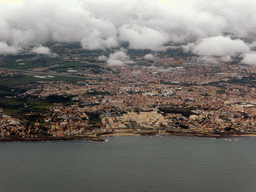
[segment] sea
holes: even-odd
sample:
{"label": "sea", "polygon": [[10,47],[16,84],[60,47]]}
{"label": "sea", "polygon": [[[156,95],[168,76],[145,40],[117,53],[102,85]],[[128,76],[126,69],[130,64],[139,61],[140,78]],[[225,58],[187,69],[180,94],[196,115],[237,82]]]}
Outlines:
{"label": "sea", "polygon": [[182,192],[256,192],[256,138],[252,137],[237,137],[220,139],[165,135],[163,136],[125,136],[105,137],[105,142],[98,142],[81,140],[67,141],[25,142],[12,142],[0,143],[0,192],[52,192],[63,192],[67,191],[78,192],[95,191],[146,192],[163,192],[167,191]]}

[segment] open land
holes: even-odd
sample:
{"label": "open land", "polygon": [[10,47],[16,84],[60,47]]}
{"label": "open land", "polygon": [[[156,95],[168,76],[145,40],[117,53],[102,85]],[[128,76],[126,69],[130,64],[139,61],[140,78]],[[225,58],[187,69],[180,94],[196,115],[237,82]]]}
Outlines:
{"label": "open land", "polygon": [[214,62],[202,60],[199,56],[177,50],[155,53],[154,59],[148,60],[143,57],[151,51],[137,51],[127,50],[130,60],[129,64],[117,65],[110,65],[105,61],[99,61],[98,56],[111,54],[111,50],[103,52],[87,52],[78,47],[69,48],[66,44],[52,43],[51,48],[59,57],[51,58],[40,55],[0,56],[0,141],[33,141],[83,139],[103,141],[100,137],[118,135],[148,135],[165,134],[210,137],[256,136],[256,71],[254,67],[240,64],[239,58],[235,58],[230,62],[225,62],[216,56]]}

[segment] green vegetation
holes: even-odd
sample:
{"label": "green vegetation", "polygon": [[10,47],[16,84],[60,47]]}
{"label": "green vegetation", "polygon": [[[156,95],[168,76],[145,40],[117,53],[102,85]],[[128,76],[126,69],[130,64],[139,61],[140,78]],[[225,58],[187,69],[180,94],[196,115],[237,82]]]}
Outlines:
{"label": "green vegetation", "polygon": [[0,98],[0,107],[4,108],[4,111],[6,115],[8,115],[21,119],[27,119],[27,117],[23,115],[26,113],[41,114],[43,113],[44,114],[48,112],[49,108],[55,106],[44,100],[41,100],[27,97],[22,99],[9,98],[3,97],[5,98]]}
{"label": "green vegetation", "polygon": [[11,87],[3,86],[0,85],[0,97],[11,96],[15,96],[22,93],[26,91],[25,89],[20,89],[15,87]]}
{"label": "green vegetation", "polygon": [[56,58],[42,58],[31,61],[27,61],[27,60],[16,62],[16,60],[14,59],[8,59],[7,65],[5,67],[7,68],[21,70],[25,70],[38,68],[43,67],[47,67],[51,70],[53,70],[57,72],[67,72],[67,70],[71,68],[73,69],[86,68],[90,68],[92,73],[100,73],[102,72],[102,68],[98,65],[96,64],[92,64],[84,63],[76,61],[61,61],[60,59]]}
{"label": "green vegetation", "polygon": [[163,107],[165,108],[160,108],[158,109],[166,114],[167,113],[181,114],[186,117],[190,117],[188,116],[195,114],[191,111],[195,109],[193,108],[177,108],[167,107]]}
{"label": "green vegetation", "polygon": [[109,92],[105,91],[106,92],[91,91],[87,91],[85,94],[89,96],[103,95],[114,95]]}
{"label": "green vegetation", "polygon": [[44,113],[46,113],[50,107],[54,107],[55,106],[46,100],[43,100],[31,98],[27,97],[29,98],[26,98],[25,103],[26,101],[27,108],[23,110],[27,111],[31,111],[39,113],[39,112]]}
{"label": "green vegetation", "polygon": [[65,61],[61,62],[58,64],[52,66],[48,66],[52,68],[50,69],[56,71],[60,72],[63,72],[68,70],[68,68],[77,69],[80,67],[91,67],[91,65],[84,63],[78,62],[74,62]]}
{"label": "green vegetation", "polygon": [[227,92],[224,90],[216,90],[216,93],[219,94],[225,94]]}
{"label": "green vegetation", "polygon": [[98,113],[88,113],[87,115],[89,116],[90,120],[90,124],[93,124],[102,123],[101,120],[100,114]]}
{"label": "green vegetation", "polygon": [[[23,84],[34,83],[38,81],[38,78],[32,76],[22,75],[19,74],[19,75],[8,76],[3,78],[0,82],[0,85],[5,86],[11,87],[17,85]],[[41,78],[40,80],[42,80]]]}
{"label": "green vegetation", "polygon": [[227,82],[223,81],[213,81],[215,82],[206,83],[208,84],[203,84],[203,86],[214,86],[219,87],[220,84],[225,83]]}
{"label": "green vegetation", "polygon": [[20,75],[7,76],[0,80],[0,94],[1,96],[1,92],[5,92],[7,91],[1,88],[2,87],[12,87],[17,85],[26,84],[31,84],[35,83],[39,81],[62,81],[72,83],[76,83],[82,79],[84,80],[83,76],[82,78],[69,76],[56,75],[55,74],[53,78],[43,78],[45,79],[35,77],[31,75],[24,75],[18,74]]}
{"label": "green vegetation", "polygon": [[24,106],[24,103],[13,98],[0,97],[0,107],[5,108],[11,109],[15,109],[20,108]]}
{"label": "green vegetation", "polygon": [[[256,87],[256,77],[252,77],[253,76],[249,77],[244,77],[241,79],[234,78],[228,81],[228,83],[232,83],[236,84],[249,86]],[[255,73],[252,73],[252,75],[255,75]]]}
{"label": "green vegetation", "polygon": [[60,60],[55,58],[51,58],[43,59],[45,58],[41,58],[31,61],[25,61],[27,60],[17,62],[13,59],[9,59],[8,65],[5,67],[7,68],[23,70],[33,69],[34,68],[45,67],[49,67],[56,64],[60,62]]}
{"label": "green vegetation", "polygon": [[16,118],[21,119],[25,116],[22,115],[22,110],[20,109],[4,109],[4,113],[9,116],[15,117]]}
{"label": "green vegetation", "polygon": [[67,105],[74,104],[74,102],[71,97],[66,97],[54,95],[50,95],[52,96],[49,96],[45,99],[44,100],[36,98],[29,97],[21,98],[22,99],[11,98],[1,97],[0,100],[0,107],[4,108],[4,113],[7,115],[20,119],[25,119],[29,125],[33,125],[37,122],[41,124],[42,125],[44,125],[49,124],[44,122],[44,115],[46,115],[50,112],[50,108],[56,106],[52,103],[62,103],[63,105]]}
{"label": "green vegetation", "polygon": [[51,95],[47,97],[46,100],[47,101],[50,103],[61,103],[65,105],[69,105],[74,104],[74,101],[73,101],[71,96],[66,97],[57,95]]}
{"label": "green vegetation", "polygon": [[[62,103],[63,105],[67,105],[74,104],[74,102],[71,97],[67,97],[59,96],[52,95],[43,100],[42,99],[27,97],[19,99],[14,98],[0,97],[0,107],[4,109],[4,112],[8,115],[18,118],[23,119],[27,119],[28,121],[28,117],[23,114],[30,113],[31,113],[35,115],[38,114],[45,114],[49,113],[49,108],[54,107],[53,103]],[[38,120],[39,116],[35,116],[34,118]],[[34,121],[35,120],[31,119],[30,120],[34,122]]]}

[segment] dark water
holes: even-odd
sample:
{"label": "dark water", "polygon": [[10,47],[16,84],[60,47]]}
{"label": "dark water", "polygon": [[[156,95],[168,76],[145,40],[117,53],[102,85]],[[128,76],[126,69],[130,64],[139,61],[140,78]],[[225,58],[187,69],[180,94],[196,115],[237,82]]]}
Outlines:
{"label": "dark water", "polygon": [[30,142],[20,142],[0,143],[0,192],[31,191],[147,191],[185,191],[183,192],[218,191],[222,192],[229,191],[256,191],[256,138],[235,138],[226,140],[220,139],[198,138],[167,136],[141,137],[131,136],[105,138],[109,141],[103,143],[87,141]]}

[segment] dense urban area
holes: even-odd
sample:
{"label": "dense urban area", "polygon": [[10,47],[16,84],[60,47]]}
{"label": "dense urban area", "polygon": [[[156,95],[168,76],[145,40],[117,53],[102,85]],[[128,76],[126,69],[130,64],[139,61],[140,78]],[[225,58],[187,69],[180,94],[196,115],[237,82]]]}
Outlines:
{"label": "dense urban area", "polygon": [[241,64],[239,57],[235,57],[230,61],[216,57],[208,59],[194,55],[190,52],[186,53],[179,47],[173,46],[165,52],[152,52],[148,50],[127,50],[123,48],[114,50],[96,51],[83,50],[78,44],[58,43],[47,43],[54,54],[50,55],[31,54],[5,55],[0,56],[0,140],[4,141],[13,140],[41,140],[82,139],[101,140],[101,135],[130,134],[148,135],[155,134],[167,134],[217,137],[247,135],[252,135],[256,133],[256,88],[256,71],[254,67]]}

